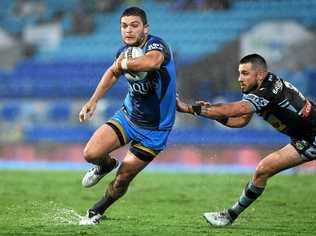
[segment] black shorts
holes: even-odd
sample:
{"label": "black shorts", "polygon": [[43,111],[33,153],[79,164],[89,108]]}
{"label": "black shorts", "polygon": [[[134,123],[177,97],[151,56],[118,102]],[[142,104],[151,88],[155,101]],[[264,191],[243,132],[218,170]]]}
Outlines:
{"label": "black shorts", "polygon": [[309,161],[316,160],[316,138],[315,136],[315,140],[312,144],[304,140],[301,140],[292,138],[291,141],[291,145],[297,150],[300,155],[301,159],[305,161]]}

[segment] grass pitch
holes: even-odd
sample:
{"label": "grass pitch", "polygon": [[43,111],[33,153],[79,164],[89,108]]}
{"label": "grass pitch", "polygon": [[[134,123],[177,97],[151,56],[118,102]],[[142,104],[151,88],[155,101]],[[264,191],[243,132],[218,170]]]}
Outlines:
{"label": "grass pitch", "polygon": [[245,184],[251,176],[243,175],[180,174],[176,173],[141,173],[131,185],[127,194],[108,210],[106,219],[98,226],[78,226],[79,215],[84,215],[86,210],[101,196],[108,182],[112,179],[113,175],[105,177],[98,185],[90,189],[84,189],[80,183],[83,172],[72,171],[8,171],[0,170],[0,235],[136,235],[182,235],[244,235],[315,235],[316,229],[316,175],[282,175],[273,177],[264,193],[232,226],[225,228],[215,228],[207,224],[202,217],[203,212],[213,210],[220,210],[233,204],[239,196]]}

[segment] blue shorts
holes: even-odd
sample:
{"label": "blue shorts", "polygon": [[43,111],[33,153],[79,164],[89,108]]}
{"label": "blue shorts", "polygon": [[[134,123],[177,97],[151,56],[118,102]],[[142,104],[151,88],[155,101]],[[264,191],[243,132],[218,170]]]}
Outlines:
{"label": "blue shorts", "polygon": [[150,161],[161,151],[166,147],[167,140],[170,132],[170,130],[152,130],[139,127],[135,125],[127,118],[125,113],[120,109],[106,124],[112,127],[116,133],[122,145],[132,142],[131,143],[130,151],[136,156],[140,159],[144,161]]}

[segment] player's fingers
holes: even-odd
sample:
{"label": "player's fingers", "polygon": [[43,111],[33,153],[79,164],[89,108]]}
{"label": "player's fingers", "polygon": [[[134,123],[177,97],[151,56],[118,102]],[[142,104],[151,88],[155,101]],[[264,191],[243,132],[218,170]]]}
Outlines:
{"label": "player's fingers", "polygon": [[84,122],[86,119],[87,108],[85,107],[83,107],[80,112],[79,115],[79,120],[80,122]]}
{"label": "player's fingers", "polygon": [[207,103],[204,101],[196,101],[195,103],[198,105],[205,105]]}
{"label": "player's fingers", "polygon": [[184,103],[178,98],[176,98],[176,105],[178,109],[184,106],[183,105]]}
{"label": "player's fingers", "polygon": [[119,55],[118,59],[123,59],[125,57],[125,53],[123,52]]}
{"label": "player's fingers", "polygon": [[114,62],[113,70],[112,71],[115,77],[119,77],[120,73],[121,73],[120,68],[120,64],[119,66],[120,63],[118,59]]}
{"label": "player's fingers", "polygon": [[183,102],[177,98],[177,100],[176,107],[177,111],[182,112],[187,112],[188,104]]}
{"label": "player's fingers", "polygon": [[86,113],[84,113],[84,121],[88,120],[89,119],[89,115],[86,111]]}
{"label": "player's fingers", "polygon": [[79,115],[79,120],[80,122],[84,122],[85,121],[85,117],[84,113],[80,112]]}
{"label": "player's fingers", "polygon": [[182,102],[182,100],[180,98],[179,93],[176,93],[176,101],[178,102]]}
{"label": "player's fingers", "polygon": [[211,103],[204,101],[196,101],[196,104],[199,105],[206,106],[210,106],[211,104]]}
{"label": "player's fingers", "polygon": [[89,110],[86,114],[85,120],[86,119],[87,120],[91,118],[93,116],[94,110]]}

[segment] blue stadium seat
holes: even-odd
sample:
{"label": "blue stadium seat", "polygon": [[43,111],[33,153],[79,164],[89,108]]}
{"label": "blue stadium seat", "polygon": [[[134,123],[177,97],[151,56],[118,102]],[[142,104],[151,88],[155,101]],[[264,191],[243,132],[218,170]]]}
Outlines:
{"label": "blue stadium seat", "polygon": [[66,121],[70,119],[71,111],[71,106],[70,104],[66,102],[61,101],[59,102],[55,102],[52,104],[51,105],[48,110],[48,118],[52,121]]}
{"label": "blue stadium seat", "polygon": [[1,118],[4,121],[8,121],[10,122],[18,120],[21,113],[21,106],[17,103],[15,103],[9,102],[2,107],[0,112]]}

